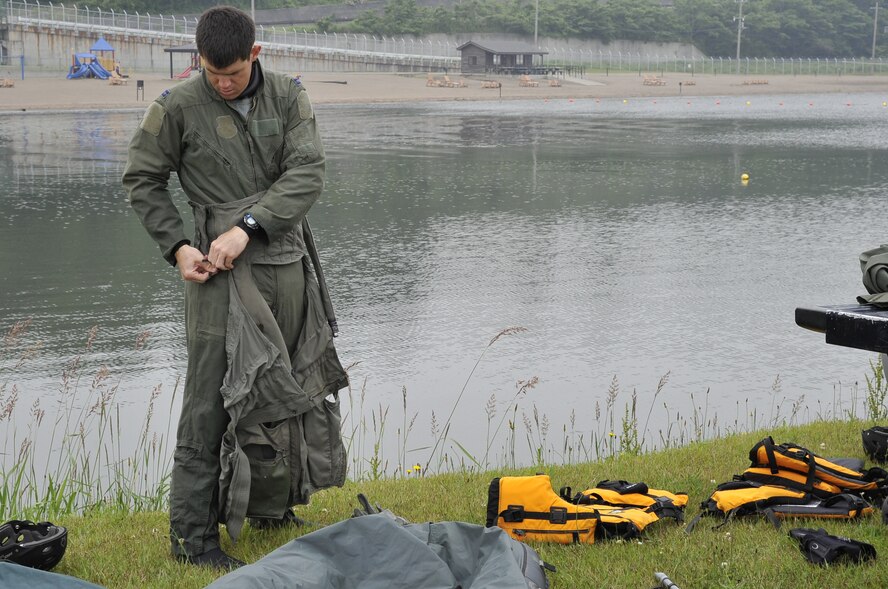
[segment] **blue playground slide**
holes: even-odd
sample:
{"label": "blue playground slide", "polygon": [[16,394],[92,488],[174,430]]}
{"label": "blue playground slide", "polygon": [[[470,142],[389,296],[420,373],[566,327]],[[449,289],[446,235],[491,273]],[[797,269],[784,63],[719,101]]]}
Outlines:
{"label": "blue playground slide", "polygon": [[[69,79],[76,79],[85,77],[90,78],[108,79],[111,75],[98,61],[92,54],[76,54],[74,59],[75,64],[71,66],[70,70],[66,77]],[[85,58],[84,62],[79,61],[81,57]]]}
{"label": "blue playground slide", "polygon": [[86,64],[79,64],[79,66],[72,66],[71,71],[66,75],[67,79],[77,79],[88,75],[91,72]]}
{"label": "blue playground slide", "polygon": [[95,61],[87,65],[87,66],[92,73],[92,76],[104,80],[109,78],[110,74],[101,64]]}

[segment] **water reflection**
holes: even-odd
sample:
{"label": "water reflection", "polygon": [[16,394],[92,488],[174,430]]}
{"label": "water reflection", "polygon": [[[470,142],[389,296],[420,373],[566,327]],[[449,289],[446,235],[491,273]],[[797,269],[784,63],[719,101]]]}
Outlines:
{"label": "water reflection", "polygon": [[[870,97],[824,97],[757,97],[754,108],[733,99],[622,101],[335,106],[317,108],[329,156],[329,188],[312,213],[343,333],[337,344],[358,388],[366,381],[367,402],[400,410],[402,386],[408,390],[409,412],[417,412],[416,447],[430,438],[431,414],[447,415],[488,341],[504,327],[520,324],[529,330],[492,345],[470,380],[451,433],[465,446],[474,446],[486,423],[484,406],[492,393],[500,404],[514,395],[516,380],[539,376],[540,384],[526,399],[527,412],[535,404],[559,429],[573,410],[587,419],[616,375],[625,401],[634,388],[647,408],[659,377],[670,371],[670,383],[657,402],[686,415],[709,389],[709,405],[724,423],[745,417],[746,402],[770,405],[773,381],[780,375],[783,398],[804,396],[810,415],[832,404],[838,383],[853,383],[866,372],[867,354],[828,346],[792,323],[795,306],[850,301],[860,290],[856,254],[883,241],[882,207],[888,181],[885,111]],[[12,372],[25,397],[52,396],[65,362],[79,353],[95,365],[107,364],[121,377],[121,396],[137,416],[155,383],[171,385],[184,369],[180,283],[132,215],[119,185],[126,145],[139,113],[81,113],[0,117],[0,174],[8,181],[0,199],[8,224],[0,236],[0,306],[6,327],[18,320],[34,318],[26,346],[42,340],[41,360],[13,369],[18,348],[0,359],[0,371]],[[656,410],[652,430],[668,427],[666,413]],[[91,326],[101,327],[91,350],[83,350]],[[145,349],[135,350],[136,339],[146,330],[152,332]],[[744,170],[753,178],[747,187],[737,181]]]}

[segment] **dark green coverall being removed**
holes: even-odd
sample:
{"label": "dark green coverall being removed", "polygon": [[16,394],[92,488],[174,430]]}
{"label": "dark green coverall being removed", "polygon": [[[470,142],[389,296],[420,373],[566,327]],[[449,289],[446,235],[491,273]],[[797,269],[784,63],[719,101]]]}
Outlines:
{"label": "dark green coverall being removed", "polygon": [[[302,414],[289,430],[293,439],[271,453],[286,465],[292,484],[283,491],[286,497],[272,497],[273,505],[284,506],[307,502],[310,491],[343,483],[345,466],[338,426],[338,401],[323,400],[348,382],[332,346],[330,326],[317,319],[319,299],[316,277],[307,259],[302,222],[324,188],[325,158],[308,95],[297,80],[261,69],[256,46],[251,56],[249,96],[223,96],[205,72],[167,91],[149,106],[131,142],[123,182],[135,211],[169,263],[175,265],[179,248],[197,248],[205,255],[221,233],[250,219],[260,227],[238,259],[213,259],[213,254],[195,262],[198,280],[185,277],[185,307],[188,365],[172,475],[170,512],[172,551],[177,557],[199,555],[219,548],[218,523],[226,521],[224,506],[220,506],[220,451],[226,431],[236,429],[232,411],[219,389],[244,384],[240,374],[232,374],[231,308],[236,275],[256,293],[272,326],[253,321],[259,332],[275,333],[289,360],[299,386],[276,394],[298,394],[305,398],[276,413],[263,412],[263,421],[292,416],[309,404],[328,417],[328,424],[302,427]],[[193,245],[185,235],[182,218],[172,200],[167,186],[171,172],[175,171],[195,213],[195,236]],[[296,365],[305,354],[296,344],[326,348],[323,361],[307,367]],[[257,515],[245,508],[242,485],[224,485],[242,515]],[[251,424],[266,429],[277,427],[278,423]],[[254,484],[256,493],[269,490]],[[261,453],[251,460],[271,458]]]}

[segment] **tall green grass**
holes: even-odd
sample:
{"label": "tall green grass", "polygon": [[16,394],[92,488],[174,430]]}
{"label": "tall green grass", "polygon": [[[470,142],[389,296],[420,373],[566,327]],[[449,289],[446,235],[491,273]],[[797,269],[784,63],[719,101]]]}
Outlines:
{"label": "tall green grass", "polygon": [[[737,518],[720,528],[716,519],[704,518],[690,535],[669,519],[649,526],[639,540],[581,545],[532,544],[545,560],[558,569],[549,576],[552,589],[604,588],[609,589],[645,589],[655,586],[653,572],[664,571],[681,589],[738,588],[808,589],[818,587],[884,587],[884,555],[888,553],[888,535],[877,514],[857,521],[788,520],[779,531],[762,517]],[[351,517],[359,492],[410,521],[461,521],[485,524],[488,486],[494,476],[533,474],[541,470],[550,476],[554,490],[566,485],[580,491],[603,479],[644,481],[657,488],[688,492],[690,499],[686,514],[689,519],[699,513],[699,505],[717,485],[748,467],[748,450],[765,435],[773,435],[778,442],[793,441],[827,456],[862,456],[860,430],[868,425],[860,420],[818,421],[800,426],[781,426],[709,440],[639,455],[620,453],[590,463],[500,468],[487,472],[454,472],[406,479],[350,480],[345,486],[315,494],[310,505],[298,507],[298,514],[313,524],[302,528],[263,532],[246,527],[236,547],[223,536],[223,549],[251,563],[296,537]],[[169,556],[165,512],[143,512],[130,515],[97,511],[85,517],[65,516],[58,521],[69,528],[69,550],[56,571],[85,579],[111,588],[186,589],[204,587],[221,573],[178,564]],[[824,527],[831,533],[873,543],[880,557],[872,564],[820,567],[809,564],[787,532],[794,527]]]}
{"label": "tall green grass", "polygon": [[[659,379],[645,407],[640,407],[638,390],[623,391],[616,376],[588,414],[572,412],[567,423],[554,425],[529,397],[539,381],[535,376],[519,380],[503,400],[492,393],[482,407],[464,407],[466,390],[486,354],[503,339],[519,337],[526,329],[512,326],[496,334],[481,349],[452,406],[431,413],[430,444],[416,446],[413,441],[418,413],[410,409],[408,390],[402,389],[400,407],[393,408],[369,401],[366,380],[344,391],[342,432],[349,453],[349,479],[358,482],[414,478],[447,473],[479,473],[531,465],[539,471],[552,466],[579,465],[624,456],[643,456],[655,451],[752,431],[826,419],[859,419],[857,406],[861,406],[865,420],[885,419],[888,387],[880,358],[870,362],[866,393],[838,388],[831,404],[810,409],[801,398],[785,397],[778,377],[771,386],[772,403],[765,414],[760,407],[738,399],[733,417],[724,418],[709,408],[709,390],[698,398],[691,394],[690,414],[678,413],[660,400],[670,381],[668,372]],[[29,362],[38,361],[40,342],[25,344],[30,322],[24,321],[9,327],[0,350],[0,425],[4,429],[0,470],[0,519],[28,517],[38,519],[99,510],[116,510],[126,513],[166,509],[173,443],[170,429],[178,417],[173,414],[179,381],[167,390],[160,384],[152,388],[143,421],[138,427],[124,421],[117,395],[121,378],[102,365],[93,366],[86,360],[100,331],[95,327],[86,334],[83,353],[71,359],[60,375],[55,398],[39,395],[27,412],[15,409],[21,392],[15,382],[16,371]],[[460,411],[482,411],[487,420],[483,440],[456,440],[451,427]],[[655,410],[665,415],[665,427],[652,432],[651,417]],[[134,350],[142,349],[151,335],[145,331],[135,339]],[[155,425],[157,409],[167,409],[159,428]]]}
{"label": "tall green grass", "polygon": [[[89,355],[99,330],[93,327],[86,336],[83,353],[69,360],[61,373],[56,395],[37,395],[26,415],[24,425],[18,420],[24,415],[16,411],[20,390],[13,380],[17,369],[36,358],[40,343],[30,346],[12,363],[7,355],[27,333],[30,321],[22,321],[12,326],[6,334],[0,359],[8,369],[0,374],[0,422],[4,430],[0,468],[0,519],[23,518],[38,519],[99,509],[113,509],[127,512],[163,509],[167,501],[171,463],[170,426],[174,421],[172,409],[178,387],[176,381],[170,396],[170,413],[166,418],[166,432],[160,435],[152,428],[155,412],[164,387],[157,385],[151,390],[145,415],[138,427],[121,419],[121,407],[117,397],[120,382],[105,365],[89,366],[83,359]],[[150,334],[142,332],[133,344],[136,350],[144,346]]]}

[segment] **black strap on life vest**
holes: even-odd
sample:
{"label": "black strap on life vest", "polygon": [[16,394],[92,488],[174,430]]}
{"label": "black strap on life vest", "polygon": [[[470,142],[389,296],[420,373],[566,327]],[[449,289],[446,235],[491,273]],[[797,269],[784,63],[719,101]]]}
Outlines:
{"label": "black strap on life vest", "polygon": [[[817,467],[815,455],[803,447],[794,444],[785,444],[780,447],[785,448],[790,446],[796,447],[802,454],[796,458],[802,461],[807,465],[806,481],[804,490],[810,493],[813,489]],[[775,445],[772,437],[768,436],[755,446],[750,453],[750,459],[754,466],[758,466],[757,451],[759,446],[763,446],[765,450],[769,468],[774,475],[778,474],[780,467],[777,462],[775,454]]]}
{"label": "black strap on life vest", "polygon": [[601,519],[597,511],[569,512],[566,508],[560,507],[553,507],[547,512],[526,511],[522,505],[509,505],[499,515],[506,523],[519,523],[527,519],[534,519],[546,521],[555,524],[565,524],[569,521],[574,521],[592,519]]}
{"label": "black strap on life vest", "polygon": [[611,481],[613,480],[602,480],[595,486],[598,488],[612,490],[620,494],[638,494],[647,495],[649,491],[649,487],[643,482],[632,483],[624,480]]}

